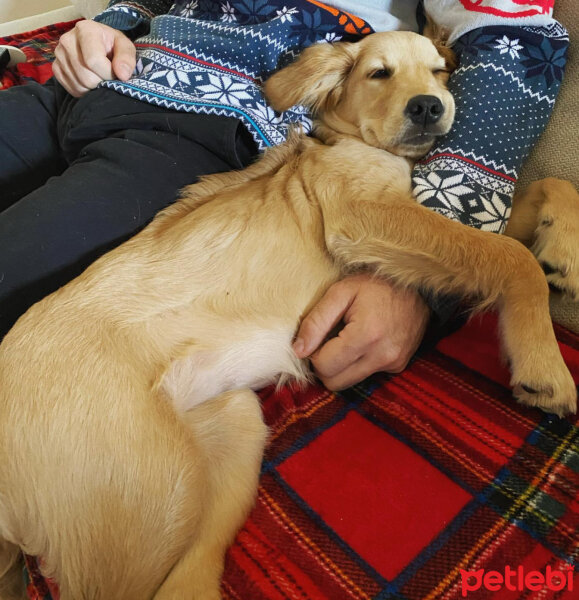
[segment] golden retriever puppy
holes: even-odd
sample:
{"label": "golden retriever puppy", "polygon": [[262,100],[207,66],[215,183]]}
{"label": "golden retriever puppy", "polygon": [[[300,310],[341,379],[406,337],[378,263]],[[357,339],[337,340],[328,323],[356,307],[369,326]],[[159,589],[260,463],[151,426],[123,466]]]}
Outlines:
{"label": "golden retriever puppy", "polygon": [[562,415],[576,410],[576,388],[557,347],[548,311],[548,288],[542,270],[530,251],[514,239],[470,229],[415,204],[410,192],[411,166],[453,122],[454,102],[445,85],[448,75],[445,61],[428,39],[406,32],[374,34],[355,44],[317,45],[305,51],[297,62],[273,76],[264,87],[273,107],[281,111],[298,102],[311,107],[316,117],[316,137],[296,136],[244,171],[212,176],[184,190],[183,197],[134,238],[95,262],[83,275],[30,309],[17,323],[0,346],[0,569],[5,600],[22,593],[13,577],[19,551],[42,557],[43,572],[59,582],[62,600],[217,600],[224,553],[252,506],[266,433],[253,389],[282,380],[306,381],[310,376],[306,362],[298,360],[290,347],[299,322],[330,285],[352,271],[365,270],[407,285],[478,298],[483,306],[495,303],[500,309],[503,344],[512,367],[512,381],[518,400]]}

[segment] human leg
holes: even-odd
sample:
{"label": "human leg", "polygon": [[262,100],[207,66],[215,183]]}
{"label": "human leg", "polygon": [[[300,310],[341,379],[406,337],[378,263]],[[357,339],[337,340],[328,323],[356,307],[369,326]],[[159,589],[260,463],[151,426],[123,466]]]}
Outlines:
{"label": "human leg", "polygon": [[243,167],[250,159],[256,147],[242,125],[236,120],[223,117],[185,114],[153,107],[107,90],[98,90],[91,97],[76,103],[59,121],[60,143],[69,166],[60,176],[49,179],[46,184],[22,198],[0,214],[0,240],[6,240],[0,256],[0,338],[4,335],[17,318],[32,304],[76,276],[97,257],[130,237],[150,221],[156,213],[176,199],[180,189],[202,175]]}
{"label": "human leg", "polygon": [[[57,120],[58,103],[54,85],[48,84],[43,86],[33,83],[29,85],[10,88],[0,93],[0,212],[28,193],[44,184],[49,177],[61,173],[66,165],[59,146],[56,126]],[[3,246],[7,243],[2,237]]]}

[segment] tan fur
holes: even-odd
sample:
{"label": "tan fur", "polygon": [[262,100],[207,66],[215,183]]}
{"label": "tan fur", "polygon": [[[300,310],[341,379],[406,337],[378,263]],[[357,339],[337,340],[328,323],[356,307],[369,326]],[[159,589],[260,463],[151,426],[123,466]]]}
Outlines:
{"label": "tan fur", "polygon": [[[131,240],[97,261],[80,277],[27,311],[0,345],[0,572],[6,572],[3,600],[19,597],[12,580],[17,549],[43,557],[44,572],[59,581],[63,600],[217,600],[224,553],[252,506],[266,433],[253,389],[284,378],[305,381],[310,375],[306,363],[297,360],[290,346],[300,320],[330,285],[351,271],[367,270],[409,286],[477,298],[484,305],[496,304],[500,310],[503,342],[512,367],[512,381],[519,401],[562,414],[576,410],[576,389],[559,353],[548,313],[546,280],[532,253],[516,240],[474,230],[450,221],[414,203],[410,193],[411,161],[428,150],[434,135],[416,138],[403,112],[410,98],[424,93],[438,96],[446,109],[434,133],[446,133],[453,120],[454,104],[445,87],[446,63],[429,41],[410,33],[373,34],[358,44],[318,45],[306,50],[298,62],[270,78],[265,90],[277,110],[302,101],[316,111],[316,139],[297,135],[243,172],[212,176],[185,190],[182,199]],[[537,235],[542,249],[550,246],[548,233]],[[377,79],[371,75],[387,67],[391,76]],[[566,224],[563,212],[554,209],[553,218]],[[562,201],[558,194],[545,208]]]}
{"label": "tan fur", "polygon": [[570,182],[552,178],[547,178],[530,184],[528,188],[514,198],[511,218],[505,233],[528,246],[547,272],[547,281],[561,292],[570,296],[575,300],[579,300],[579,195]]}

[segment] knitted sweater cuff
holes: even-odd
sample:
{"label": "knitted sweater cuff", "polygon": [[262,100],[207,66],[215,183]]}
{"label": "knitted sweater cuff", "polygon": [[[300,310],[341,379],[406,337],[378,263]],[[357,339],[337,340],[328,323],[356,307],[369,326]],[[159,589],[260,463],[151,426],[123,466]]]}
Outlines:
{"label": "knitted sweater cuff", "polygon": [[125,2],[112,0],[106,10],[94,17],[95,21],[109,26],[120,31],[125,32],[128,37],[133,40],[148,33],[151,20],[154,16],[167,13],[171,3],[160,0],[143,0],[140,2]]}

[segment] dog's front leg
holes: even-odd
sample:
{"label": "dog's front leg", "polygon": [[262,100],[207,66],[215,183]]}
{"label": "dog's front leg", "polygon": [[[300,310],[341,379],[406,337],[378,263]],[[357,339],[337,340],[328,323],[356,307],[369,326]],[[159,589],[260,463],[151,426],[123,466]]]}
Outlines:
{"label": "dog's front leg", "polygon": [[576,387],[560,353],[551,323],[548,306],[548,287],[539,265],[527,248],[513,239],[473,229],[447,219],[418,205],[411,198],[395,197],[386,203],[365,201],[340,203],[340,210],[324,210],[326,245],[345,272],[361,269],[370,270],[381,276],[387,276],[405,286],[430,290],[436,293],[451,293],[477,299],[481,308],[496,304],[500,312],[503,345],[511,364],[514,395],[523,403],[561,415],[576,411]]}

